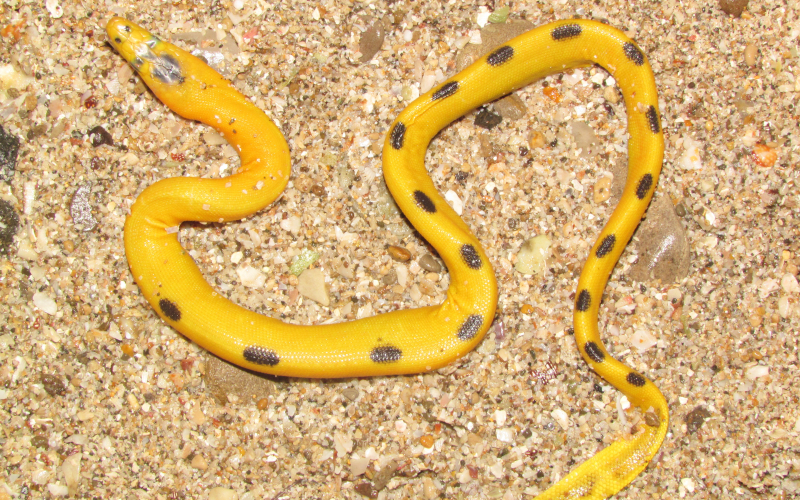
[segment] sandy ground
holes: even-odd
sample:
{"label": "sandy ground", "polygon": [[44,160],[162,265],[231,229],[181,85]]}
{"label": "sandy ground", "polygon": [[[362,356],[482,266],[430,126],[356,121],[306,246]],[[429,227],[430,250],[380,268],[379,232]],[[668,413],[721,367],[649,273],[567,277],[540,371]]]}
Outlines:
{"label": "sandy ground", "polygon": [[[0,499],[51,498],[359,498],[368,480],[381,487],[377,498],[531,498],[565,472],[626,432],[641,416],[581,361],[569,331],[577,274],[615,199],[602,196],[611,175],[620,183],[626,162],[624,109],[607,74],[598,68],[581,69],[531,85],[517,94],[527,114],[488,130],[475,126],[475,112],[447,128],[432,142],[426,163],[437,186],[463,207],[463,217],[484,243],[502,287],[496,322],[479,348],[445,369],[423,375],[322,381],[261,378],[232,371],[163,323],[138,293],[121,244],[125,216],[140,190],[161,178],[183,175],[224,176],[238,163],[237,155],[205,126],[181,120],[154,98],[106,42],[105,21],[120,14],[185,47],[198,50],[280,124],[292,150],[294,180],[278,203],[241,222],[221,225],[185,224],[180,237],[212,284],[233,300],[259,312],[302,324],[349,319],[442,301],[449,281],[428,247],[386,201],[379,155],[389,123],[419,91],[455,73],[457,53],[480,31],[481,5],[468,2],[324,2],[205,1],[145,2],[127,11],[114,2],[9,1],[0,6],[0,124],[21,143],[14,171],[3,170],[0,282]],[[668,220],[629,247],[612,275],[601,310],[601,329],[610,351],[655,381],[671,405],[671,429],[657,459],[618,498],[794,498],[800,496],[800,414],[798,392],[798,121],[800,18],[791,1],[753,2],[739,19],[722,12],[715,1],[510,2],[510,18],[538,24],[574,17],[600,19],[629,33],[651,60],[659,90],[667,152],[657,191]],[[287,266],[303,249],[316,250],[331,302],[328,308],[301,295]],[[542,233],[553,243],[543,275],[524,275],[513,268],[522,242]],[[359,44],[368,28],[384,42],[371,60],[360,62]],[[593,149],[580,148],[572,121],[588,124]],[[412,254],[409,263],[393,261],[385,246],[399,245]]]}

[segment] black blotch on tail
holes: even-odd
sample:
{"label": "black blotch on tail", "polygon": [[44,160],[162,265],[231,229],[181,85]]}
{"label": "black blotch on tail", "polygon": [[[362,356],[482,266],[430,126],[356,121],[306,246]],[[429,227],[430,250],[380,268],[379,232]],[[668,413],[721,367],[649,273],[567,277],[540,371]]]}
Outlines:
{"label": "black blotch on tail", "polygon": [[611,234],[603,239],[601,243],[598,247],[595,255],[599,258],[603,257],[613,250],[616,240],[615,235]]}
{"label": "black blotch on tail", "polygon": [[483,323],[483,317],[477,314],[473,314],[466,319],[457,332],[457,336],[460,340],[465,341],[472,340],[479,331]]}
{"label": "black blotch on tail", "polygon": [[590,307],[591,303],[591,296],[588,290],[584,289],[579,292],[576,302],[576,306],[575,306],[578,311],[583,312],[587,311]]}
{"label": "black blotch on tail", "polygon": [[469,268],[477,270],[481,268],[482,264],[481,258],[474,246],[470,244],[465,244],[461,247],[461,251],[460,251],[462,258]]}
{"label": "black blotch on tail", "polygon": [[432,94],[432,100],[436,100],[445,98],[450,96],[454,94],[459,88],[459,82],[453,81],[445,84],[438,90]]}
{"label": "black blotch on tail", "polygon": [[626,379],[630,384],[637,387],[641,387],[645,385],[646,379],[641,375],[635,372],[631,372],[627,375]]}
{"label": "black blotch on tail", "polygon": [[514,49],[510,46],[502,46],[493,51],[487,58],[487,63],[492,66],[498,66],[510,60],[514,55]]}
{"label": "black blotch on tail", "polygon": [[635,64],[639,66],[643,65],[645,61],[644,56],[640,49],[632,42],[626,42],[623,46],[623,50],[626,56],[630,60]]}
{"label": "black blotch on tail", "polygon": [[599,345],[594,342],[590,341],[584,345],[584,350],[590,359],[597,363],[601,363],[604,361],[605,355]]}
{"label": "black blotch on tail", "polygon": [[647,118],[650,126],[651,131],[655,134],[659,133],[661,130],[658,114],[654,106],[651,105],[646,113]]}
{"label": "black blotch on tail", "polygon": [[416,190],[414,193],[414,198],[417,205],[426,212],[431,213],[436,213],[436,208],[434,202],[430,198],[430,197],[420,190]]}
{"label": "black blotch on tail", "polygon": [[653,178],[652,174],[648,173],[643,175],[638,184],[636,190],[636,196],[640,199],[644,199],[648,194],[653,184]]}
{"label": "black blotch on tail", "polygon": [[406,127],[401,121],[395,124],[390,135],[390,143],[394,149],[399,150],[403,147],[404,135],[406,131]]}
{"label": "black blotch on tail", "polygon": [[259,346],[252,345],[245,348],[243,352],[243,357],[249,362],[260,365],[271,366],[276,366],[280,361],[279,357],[275,351]]}
{"label": "black blotch on tail", "polygon": [[165,299],[159,299],[159,306],[163,314],[169,319],[175,322],[179,321],[181,318],[181,312],[177,305],[173,302],[169,300]]}
{"label": "black blotch on tail", "polygon": [[579,36],[582,32],[582,27],[577,24],[567,24],[554,28],[551,33],[551,37],[556,41],[559,41]]}
{"label": "black blotch on tail", "polygon": [[400,348],[390,345],[375,347],[370,353],[370,359],[376,363],[389,363],[399,361],[402,357],[402,351]]}

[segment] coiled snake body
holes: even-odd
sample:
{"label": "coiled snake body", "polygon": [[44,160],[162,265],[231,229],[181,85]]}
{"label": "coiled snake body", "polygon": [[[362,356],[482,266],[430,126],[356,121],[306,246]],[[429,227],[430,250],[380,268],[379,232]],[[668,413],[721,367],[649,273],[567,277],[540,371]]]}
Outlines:
{"label": "coiled snake body", "polygon": [[609,275],[645,211],[657,182],[664,152],[654,78],[644,53],[620,31],[594,21],[568,20],[539,27],[504,44],[410,104],[388,130],[383,151],[383,169],[386,182],[399,207],[423,237],[435,247],[451,273],[447,299],[439,306],[403,310],[343,323],[314,326],[291,325],[244,309],[221,296],[206,282],[190,256],[179,244],[176,232],[182,221],[224,222],[240,219],[269,205],[285,188],[291,172],[288,144],[271,120],[215,71],[194,56],[122,18],[112,18],[107,27],[111,44],[134,68],[158,98],[181,116],[213,126],[241,155],[241,166],[235,174],[221,179],[175,178],[160,180],[143,191],[132,206],[124,228],[125,248],[131,271],[141,291],[159,315],[182,334],[218,356],[246,368],[276,375],[325,378],[369,376],[423,372],[444,366],[473,349],[480,342],[494,318],[498,294],[495,275],[479,241],[439,194],[425,169],[424,159],[428,143],[439,130],[466,112],[547,75],[575,67],[599,63],[615,77],[625,98],[630,138],[628,178],[622,197],[587,259],[578,284],[574,313],[575,338],[581,353],[594,370],[648,414],[643,426],[633,439],[614,442],[550,488],[539,498],[605,498],[623,488],[646,466],[663,441],[668,425],[667,402],[652,382],[610,356],[601,342],[597,324],[599,303]]}

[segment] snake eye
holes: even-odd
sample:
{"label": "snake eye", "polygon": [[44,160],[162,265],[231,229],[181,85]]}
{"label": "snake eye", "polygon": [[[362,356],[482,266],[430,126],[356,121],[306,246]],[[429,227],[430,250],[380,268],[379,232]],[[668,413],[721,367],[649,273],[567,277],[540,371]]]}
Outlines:
{"label": "snake eye", "polygon": [[121,28],[121,30],[126,32],[129,33],[131,32],[131,27],[127,25],[123,25]]}
{"label": "snake eye", "polygon": [[122,42],[122,41],[119,37],[115,37],[114,40],[117,44],[123,43]]}

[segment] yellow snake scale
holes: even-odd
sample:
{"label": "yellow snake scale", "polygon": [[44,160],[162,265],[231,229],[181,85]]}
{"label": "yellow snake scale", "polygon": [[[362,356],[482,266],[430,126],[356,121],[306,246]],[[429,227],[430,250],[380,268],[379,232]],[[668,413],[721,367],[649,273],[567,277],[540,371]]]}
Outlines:
{"label": "yellow snake scale", "polygon": [[658,180],[664,148],[653,73],[643,52],[620,31],[595,21],[565,20],[542,26],[507,42],[410,104],[389,127],[383,150],[383,172],[388,186],[399,207],[423,237],[435,247],[451,273],[447,299],[439,306],[402,310],[349,322],[316,326],[291,325],[244,309],[221,296],[205,281],[194,261],[179,243],[177,229],[183,221],[223,222],[241,219],[269,205],[284,190],[291,172],[288,144],[273,122],[225,79],[199,59],[125,19],[113,18],[106,25],[111,44],[133,67],[158,98],[181,116],[213,126],[241,155],[239,172],[219,180],[182,177],[161,180],[143,190],[132,206],[124,228],[125,248],[131,271],[142,293],[165,322],[205,349],[244,368],[282,376],[322,378],[374,376],[425,372],[439,368],[468,353],[481,341],[494,318],[498,294],[495,275],[478,239],[439,194],[426,171],[424,159],[429,141],[446,125],[469,111],[547,75],[580,66],[599,64],[613,75],[624,96],[628,118],[628,176],[622,197],[591,251],[579,279],[574,307],[574,330],[577,346],[589,366],[647,414],[634,437],[618,440],[575,469],[539,496],[544,499],[608,498],[633,480],[647,465],[661,445],[668,427],[668,408],[664,397],[652,382],[613,358],[604,347],[598,332],[598,309],[607,278],[646,210]]}

